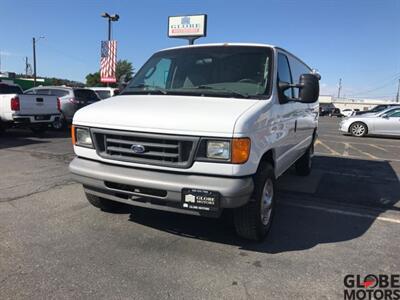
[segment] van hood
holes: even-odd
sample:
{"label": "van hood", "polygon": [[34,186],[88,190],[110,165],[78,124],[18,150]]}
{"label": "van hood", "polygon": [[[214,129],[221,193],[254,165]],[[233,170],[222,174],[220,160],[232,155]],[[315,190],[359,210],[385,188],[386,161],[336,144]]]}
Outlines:
{"label": "van hood", "polygon": [[85,107],[76,112],[73,120],[73,124],[95,127],[146,132],[171,133],[175,134],[221,136],[226,137],[232,136],[237,119],[247,110],[261,100],[254,99],[240,99],[215,97],[168,95],[122,95],[103,100]]}

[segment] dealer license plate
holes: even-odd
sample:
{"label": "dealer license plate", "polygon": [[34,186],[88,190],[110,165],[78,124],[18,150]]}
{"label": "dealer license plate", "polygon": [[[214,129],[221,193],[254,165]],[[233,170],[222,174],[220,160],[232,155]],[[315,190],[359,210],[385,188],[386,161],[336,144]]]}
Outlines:
{"label": "dealer license plate", "polygon": [[192,189],[182,189],[182,207],[186,209],[198,210],[203,211],[219,211],[219,207],[220,193],[216,192],[204,190]]}

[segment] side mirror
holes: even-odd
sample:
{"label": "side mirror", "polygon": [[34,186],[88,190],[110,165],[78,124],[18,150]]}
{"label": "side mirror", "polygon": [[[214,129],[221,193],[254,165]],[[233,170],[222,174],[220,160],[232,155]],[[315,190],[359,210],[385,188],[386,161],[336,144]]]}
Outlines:
{"label": "side mirror", "polygon": [[382,115],[382,118],[387,119],[389,119],[389,116],[385,114],[386,115]]}
{"label": "side mirror", "polygon": [[302,74],[300,77],[299,84],[300,88],[299,95],[299,99],[301,102],[308,103],[312,103],[317,101],[319,96],[319,81],[318,77],[313,74]]}

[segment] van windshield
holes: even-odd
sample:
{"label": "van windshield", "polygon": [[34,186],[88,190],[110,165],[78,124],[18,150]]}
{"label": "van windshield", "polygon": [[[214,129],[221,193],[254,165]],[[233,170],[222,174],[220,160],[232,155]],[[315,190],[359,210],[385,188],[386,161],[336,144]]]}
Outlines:
{"label": "van windshield", "polygon": [[272,54],[272,48],[249,46],[208,46],[206,47],[192,47],[162,51],[152,56],[144,65],[124,90],[122,94],[174,94],[183,95],[228,97],[243,98],[264,98],[269,93],[270,85]]}

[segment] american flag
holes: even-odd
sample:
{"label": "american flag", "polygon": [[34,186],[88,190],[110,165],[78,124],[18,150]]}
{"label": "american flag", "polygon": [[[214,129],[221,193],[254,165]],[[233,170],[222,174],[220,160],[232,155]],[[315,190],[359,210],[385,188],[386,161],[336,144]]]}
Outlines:
{"label": "american flag", "polygon": [[101,67],[100,72],[101,82],[107,82],[111,83],[116,82],[116,43],[115,39],[110,41],[102,41],[101,44]]}

